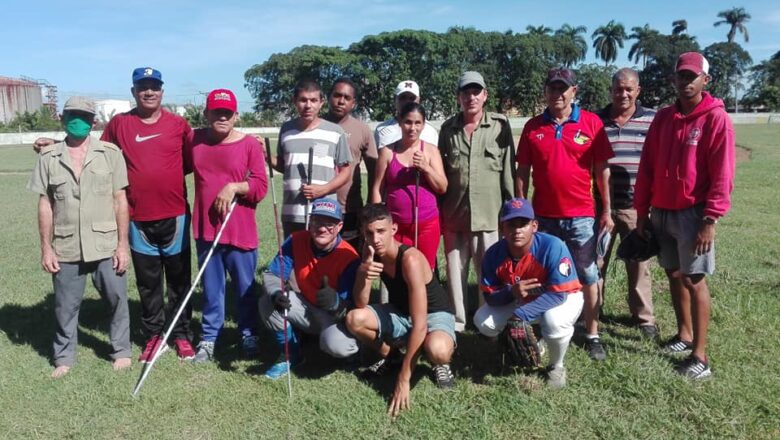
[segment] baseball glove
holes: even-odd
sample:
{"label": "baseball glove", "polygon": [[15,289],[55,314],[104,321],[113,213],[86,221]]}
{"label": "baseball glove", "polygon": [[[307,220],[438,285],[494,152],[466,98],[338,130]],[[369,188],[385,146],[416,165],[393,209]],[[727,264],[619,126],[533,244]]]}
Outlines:
{"label": "baseball glove", "polygon": [[541,363],[541,355],[537,339],[533,331],[531,324],[521,319],[512,318],[508,322],[502,333],[501,338],[510,361],[513,365],[523,368],[538,368]]}

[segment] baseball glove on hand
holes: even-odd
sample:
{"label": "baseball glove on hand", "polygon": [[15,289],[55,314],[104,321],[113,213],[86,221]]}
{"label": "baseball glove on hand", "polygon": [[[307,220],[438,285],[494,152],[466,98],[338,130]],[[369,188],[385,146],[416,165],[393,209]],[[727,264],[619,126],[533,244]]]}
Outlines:
{"label": "baseball glove on hand", "polygon": [[541,363],[541,355],[537,339],[533,332],[531,324],[526,321],[513,317],[508,322],[502,333],[501,337],[510,360],[514,366],[525,368],[538,368]]}

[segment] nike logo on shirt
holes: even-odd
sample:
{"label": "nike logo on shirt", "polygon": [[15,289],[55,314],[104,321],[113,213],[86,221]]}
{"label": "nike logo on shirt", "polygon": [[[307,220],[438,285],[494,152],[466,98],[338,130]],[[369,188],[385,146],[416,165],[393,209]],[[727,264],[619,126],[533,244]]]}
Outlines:
{"label": "nike logo on shirt", "polygon": [[135,141],[139,143],[153,138],[157,137],[161,135],[161,133],[157,133],[159,134],[155,134],[147,136],[143,136],[143,137],[137,134],[135,138]]}

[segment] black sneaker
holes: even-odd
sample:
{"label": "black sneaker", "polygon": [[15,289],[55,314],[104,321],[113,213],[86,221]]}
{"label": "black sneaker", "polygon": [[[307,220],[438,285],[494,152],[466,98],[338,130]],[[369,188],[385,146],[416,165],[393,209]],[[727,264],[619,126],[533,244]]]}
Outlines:
{"label": "black sneaker", "polygon": [[659,334],[658,329],[655,325],[651,324],[647,324],[645,325],[639,325],[638,327],[641,335],[643,339],[655,341],[659,340]]}
{"label": "black sneaker", "polygon": [[433,370],[437,386],[441,389],[448,389],[454,387],[455,381],[454,376],[450,368],[450,364],[444,363],[446,364],[440,364],[434,365]]}
{"label": "black sneaker", "polygon": [[711,376],[712,372],[707,363],[703,362],[696,357],[692,355],[675,367],[675,371],[679,374],[687,378],[694,380],[698,380],[707,378]]}
{"label": "black sneaker", "polygon": [[386,358],[382,358],[368,367],[362,372],[362,376],[367,379],[374,377],[382,377],[386,375],[394,368],[401,364],[402,358],[399,351],[392,350]]}
{"label": "black sneaker", "polygon": [[589,338],[586,340],[585,347],[589,357],[593,360],[598,361],[602,361],[606,360],[607,356],[606,352],[603,345],[600,340],[597,336],[596,338]]}
{"label": "black sneaker", "polygon": [[662,351],[664,354],[673,355],[690,355],[693,347],[692,342],[686,341],[682,341],[679,337],[679,335],[676,335],[671,339],[663,346]]}

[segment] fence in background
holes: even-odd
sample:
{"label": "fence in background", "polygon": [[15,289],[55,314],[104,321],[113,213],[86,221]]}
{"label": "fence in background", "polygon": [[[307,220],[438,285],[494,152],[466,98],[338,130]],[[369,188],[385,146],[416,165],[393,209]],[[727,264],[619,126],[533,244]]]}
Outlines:
{"label": "fence in background", "polygon": [[[16,145],[23,144],[32,144],[38,137],[47,137],[55,139],[63,139],[65,136],[65,132],[60,131],[56,132],[31,132],[9,133],[0,133],[0,146]],[[733,114],[729,114],[734,124],[769,124],[780,123],[780,113],[743,113]],[[253,128],[241,127],[241,131],[249,134],[276,137],[279,131],[279,127],[261,127]],[[510,118],[510,125],[515,129],[522,128],[530,118]],[[438,121],[429,121],[437,130],[444,121],[440,120]],[[373,129],[379,122],[371,121],[367,124]],[[92,135],[99,137],[103,131],[94,131]]]}

